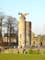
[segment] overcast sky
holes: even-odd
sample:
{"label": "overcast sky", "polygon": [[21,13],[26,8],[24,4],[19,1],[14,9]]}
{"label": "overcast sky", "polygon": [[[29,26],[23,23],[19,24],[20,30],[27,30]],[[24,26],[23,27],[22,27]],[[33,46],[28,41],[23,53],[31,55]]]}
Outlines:
{"label": "overcast sky", "polygon": [[25,13],[23,12],[26,12],[30,14],[27,16],[27,20],[31,21],[32,23],[32,31],[36,33],[37,34],[45,34],[45,0],[0,0],[0,11],[3,11],[5,14],[13,16],[17,18],[18,20],[19,16],[18,13],[21,12]]}

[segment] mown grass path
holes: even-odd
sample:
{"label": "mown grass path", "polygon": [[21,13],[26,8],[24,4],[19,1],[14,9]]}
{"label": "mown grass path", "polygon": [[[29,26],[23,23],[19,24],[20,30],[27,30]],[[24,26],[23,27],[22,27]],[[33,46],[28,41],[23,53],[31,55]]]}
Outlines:
{"label": "mown grass path", "polygon": [[36,54],[38,55],[34,54],[0,54],[0,60],[45,60],[45,55],[40,55]]}

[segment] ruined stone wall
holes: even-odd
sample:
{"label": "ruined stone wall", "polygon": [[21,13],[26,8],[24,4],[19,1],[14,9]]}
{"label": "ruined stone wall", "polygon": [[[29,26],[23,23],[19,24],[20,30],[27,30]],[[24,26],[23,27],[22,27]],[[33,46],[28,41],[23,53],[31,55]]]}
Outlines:
{"label": "ruined stone wall", "polygon": [[31,22],[26,21],[26,47],[30,47],[31,43]]}

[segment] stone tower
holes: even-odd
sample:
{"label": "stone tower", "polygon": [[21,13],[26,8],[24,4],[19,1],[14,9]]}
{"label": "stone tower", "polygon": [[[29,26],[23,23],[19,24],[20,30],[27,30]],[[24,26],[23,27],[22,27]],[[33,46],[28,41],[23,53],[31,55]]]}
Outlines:
{"label": "stone tower", "polygon": [[21,12],[20,14],[21,16],[20,17],[18,27],[18,48],[24,48],[25,46],[25,33],[26,35],[25,30],[25,17]]}
{"label": "stone tower", "polygon": [[31,22],[26,21],[26,47],[30,47],[31,45]]}

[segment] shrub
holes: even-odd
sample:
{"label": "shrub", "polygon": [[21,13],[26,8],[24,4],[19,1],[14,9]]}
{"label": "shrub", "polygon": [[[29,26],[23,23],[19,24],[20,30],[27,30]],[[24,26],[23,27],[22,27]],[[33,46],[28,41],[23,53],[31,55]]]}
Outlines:
{"label": "shrub", "polygon": [[40,54],[40,50],[38,48],[37,53],[38,54]]}
{"label": "shrub", "polygon": [[29,49],[29,54],[32,54],[33,53],[32,49]]}
{"label": "shrub", "polygon": [[40,50],[39,49],[37,50],[29,49],[29,54],[40,54]]}

